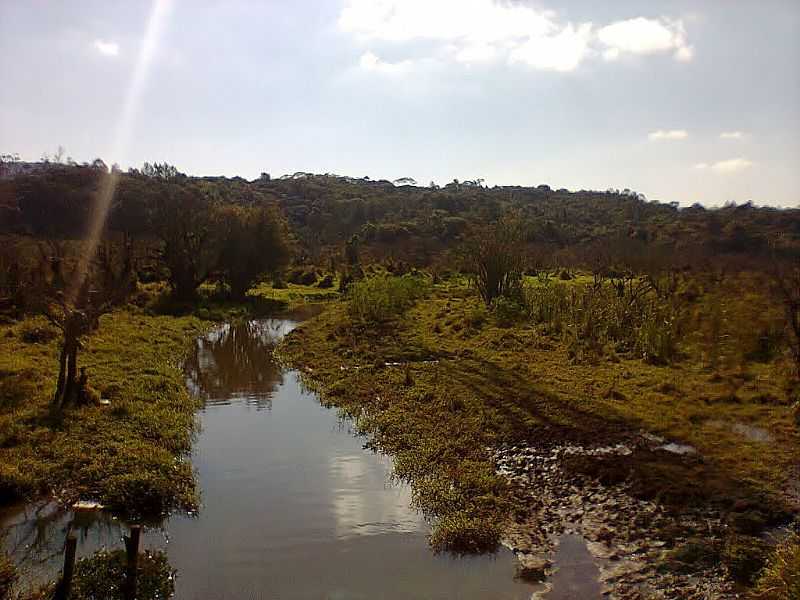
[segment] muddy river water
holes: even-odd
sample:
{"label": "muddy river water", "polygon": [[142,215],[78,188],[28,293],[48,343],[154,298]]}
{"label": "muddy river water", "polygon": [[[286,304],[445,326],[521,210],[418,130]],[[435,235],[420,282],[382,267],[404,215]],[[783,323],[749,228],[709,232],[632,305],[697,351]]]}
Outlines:
{"label": "muddy river water", "polygon": [[[201,492],[201,506],[196,516],[174,515],[163,523],[146,529],[145,545],[166,549],[172,567],[177,570],[176,599],[289,598],[349,599],[454,598],[528,599],[536,588],[514,579],[514,558],[506,549],[493,556],[459,557],[433,554],[426,543],[430,525],[412,508],[409,488],[390,482],[391,460],[363,448],[364,439],[356,436],[334,410],[322,407],[314,393],[305,390],[296,373],[281,368],[271,356],[276,342],[301,321],[302,314],[279,318],[225,325],[200,338],[186,368],[190,388],[205,400],[192,458]],[[70,524],[79,531],[79,555],[84,556],[101,547],[120,548],[125,526],[103,512],[77,515],[44,505],[28,505],[11,512],[4,520],[10,534],[5,541],[30,582],[54,576],[58,570],[64,537]]]}

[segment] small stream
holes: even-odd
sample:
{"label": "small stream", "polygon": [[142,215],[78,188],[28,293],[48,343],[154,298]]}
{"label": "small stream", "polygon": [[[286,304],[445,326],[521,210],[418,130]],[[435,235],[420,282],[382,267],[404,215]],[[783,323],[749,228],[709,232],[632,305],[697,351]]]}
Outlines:
{"label": "small stream", "polygon": [[[190,389],[205,400],[199,416],[201,426],[192,455],[201,491],[201,506],[197,515],[175,515],[146,531],[145,545],[166,549],[171,565],[177,570],[176,596],[179,600],[245,598],[399,599],[403,598],[528,599],[536,588],[514,579],[514,556],[506,549],[493,556],[459,558],[433,554],[427,544],[429,525],[412,507],[409,487],[390,483],[391,461],[363,448],[363,442],[335,412],[320,405],[316,396],[303,388],[296,372],[281,369],[271,356],[276,342],[307,315],[293,314],[286,317],[224,325],[199,339],[186,368]],[[59,570],[64,537],[70,522],[79,533],[79,556],[85,556],[102,547],[119,548],[125,528],[114,518],[101,512],[81,513],[62,512],[51,504],[21,506],[4,517],[2,525],[10,530],[5,545],[10,547],[28,582],[53,578]]]}

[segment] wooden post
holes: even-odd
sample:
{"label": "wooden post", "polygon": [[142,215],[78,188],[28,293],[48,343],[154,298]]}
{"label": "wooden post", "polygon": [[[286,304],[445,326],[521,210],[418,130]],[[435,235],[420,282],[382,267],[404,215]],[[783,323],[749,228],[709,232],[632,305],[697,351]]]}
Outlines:
{"label": "wooden post", "polygon": [[66,538],[64,560],[64,565],[61,580],[56,588],[55,600],[68,600],[70,596],[76,556],[77,539],[74,533],[70,532]]}
{"label": "wooden post", "polygon": [[127,561],[125,591],[125,596],[126,600],[135,600],[137,593],[137,584],[138,568],[139,550],[141,531],[141,525],[130,525],[130,536],[124,538],[125,542],[127,557]]}

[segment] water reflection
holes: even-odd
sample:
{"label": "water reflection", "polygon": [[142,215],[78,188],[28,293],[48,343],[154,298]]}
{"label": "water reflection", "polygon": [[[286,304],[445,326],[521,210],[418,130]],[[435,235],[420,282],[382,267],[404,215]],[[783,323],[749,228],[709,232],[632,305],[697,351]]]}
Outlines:
{"label": "water reflection", "polygon": [[200,396],[209,404],[223,404],[235,401],[243,401],[258,408],[270,408],[271,393],[282,381],[282,370],[272,358],[272,352],[279,339],[295,326],[295,322],[279,319],[241,321],[221,326],[197,340],[195,349],[186,364],[188,386],[193,393]]}
{"label": "water reflection", "polygon": [[388,459],[379,455],[374,456],[363,452],[334,456],[329,459],[330,488],[332,493],[333,510],[336,520],[336,536],[340,538],[357,535],[376,535],[388,532],[415,532],[423,530],[425,526],[420,517],[411,507],[411,495],[409,487],[393,485],[387,481],[387,475],[390,471],[391,465]]}
{"label": "water reflection", "polygon": [[73,511],[65,509],[54,502],[43,501],[12,508],[2,514],[3,536],[3,547],[12,556],[20,569],[23,581],[30,586],[44,583],[53,578],[62,565],[64,541],[70,531],[78,536],[78,558],[87,557],[100,548],[117,546],[128,529],[117,519],[105,511]]}

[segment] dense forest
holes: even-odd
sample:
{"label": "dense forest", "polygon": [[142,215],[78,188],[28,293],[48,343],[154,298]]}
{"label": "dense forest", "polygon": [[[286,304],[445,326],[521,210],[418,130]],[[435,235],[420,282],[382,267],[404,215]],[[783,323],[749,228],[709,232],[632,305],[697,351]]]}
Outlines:
{"label": "dense forest", "polygon": [[242,178],[186,177],[170,165],[149,165],[123,173],[110,173],[99,160],[91,166],[38,164],[12,170],[15,163],[0,164],[0,225],[2,233],[62,239],[81,238],[86,231],[103,178],[112,176],[118,180],[108,222],[108,235],[121,234],[128,240],[152,241],[163,218],[164,196],[174,197],[169,203],[184,215],[227,206],[265,206],[279,208],[295,241],[295,261],[328,266],[348,243],[357,245],[364,256],[377,261],[404,261],[415,266],[425,266],[448,260],[448,251],[458,245],[468,233],[512,210],[530,225],[525,229],[532,269],[543,261],[566,266],[595,260],[597,242],[606,246],[627,239],[680,256],[687,264],[710,258],[765,256],[773,245],[793,249],[800,240],[800,210],[757,207],[750,203],[706,210],[700,203],[687,207],[650,201],[630,190],[586,191],[551,190],[546,184],[535,187],[483,187],[479,181],[454,182],[444,186],[417,187],[402,180],[396,182],[304,173],[274,179],[265,174],[250,183]]}

